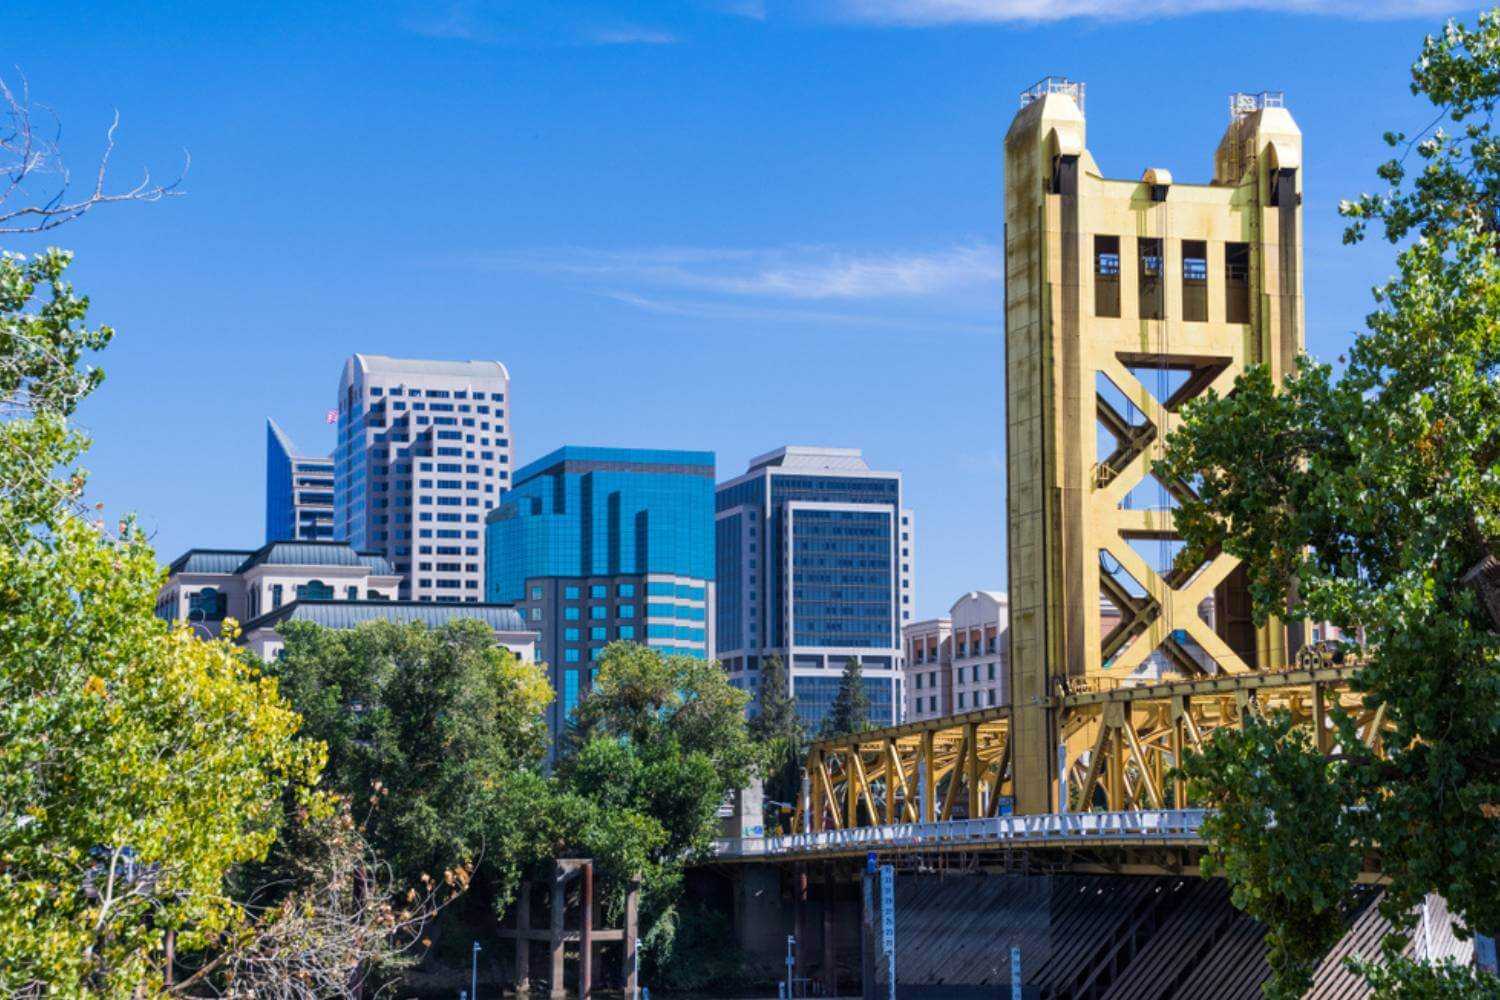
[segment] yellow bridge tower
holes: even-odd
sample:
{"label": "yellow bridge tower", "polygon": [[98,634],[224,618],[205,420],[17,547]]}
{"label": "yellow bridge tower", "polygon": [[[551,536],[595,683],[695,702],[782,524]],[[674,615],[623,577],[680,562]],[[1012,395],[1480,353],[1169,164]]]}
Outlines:
{"label": "yellow bridge tower", "polygon": [[1177,184],[1167,169],[1147,166],[1139,180],[1106,179],[1086,146],[1083,84],[1050,77],[1026,92],[1005,142],[1006,376],[1012,746],[1017,812],[1048,812],[1068,805],[1058,803],[1058,717],[1047,706],[1059,693],[1182,677],[1241,673],[1288,663],[1283,627],[1253,627],[1237,561],[1223,553],[1200,565],[1182,565],[1171,510],[1192,484],[1160,481],[1150,472],[1187,401],[1212,388],[1224,393],[1248,363],[1269,363],[1278,379],[1302,348],[1301,134],[1278,94],[1235,95],[1210,184]]}

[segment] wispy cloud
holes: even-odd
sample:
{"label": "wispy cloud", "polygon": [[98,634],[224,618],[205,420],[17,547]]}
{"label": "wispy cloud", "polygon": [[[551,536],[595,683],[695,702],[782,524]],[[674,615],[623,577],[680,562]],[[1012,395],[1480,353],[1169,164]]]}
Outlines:
{"label": "wispy cloud", "polygon": [[590,293],[653,314],[730,323],[774,322],[992,334],[999,331],[1002,271],[999,247],[988,241],[968,241],[927,248],[876,251],[810,246],[759,248],[654,247],[610,251],[576,248],[470,257],[469,266],[489,271],[518,271],[562,277]]}
{"label": "wispy cloud", "polygon": [[597,29],[588,33],[587,38],[595,44],[608,45],[629,45],[633,44],[654,45],[665,45],[674,44],[680,41],[679,37],[669,32],[637,27],[623,27],[610,29]]}
{"label": "wispy cloud", "polygon": [[938,331],[975,334],[995,333],[999,329],[995,324],[940,317],[917,317],[889,315],[880,313],[839,311],[692,299],[667,299],[627,292],[604,292],[604,297],[650,313],[675,317],[737,323],[785,323],[847,326],[851,327]]}
{"label": "wispy cloud", "polygon": [[757,249],[725,249],[674,247],[609,252],[574,250],[478,258],[475,263],[489,268],[538,270],[587,276],[623,283],[736,296],[800,300],[842,300],[918,298],[986,287],[997,288],[1002,274],[999,248],[991,242],[974,241],[933,249],[875,252],[804,246]]}
{"label": "wispy cloud", "polygon": [[573,6],[531,5],[504,0],[450,0],[445,4],[429,5],[407,18],[406,27],[417,34],[431,38],[459,40],[479,44],[625,45],[667,45],[681,41],[680,36],[671,31],[621,20],[619,13],[607,4],[581,4]]}
{"label": "wispy cloud", "polygon": [[833,0],[834,12],[839,19],[890,25],[919,26],[970,23],[1032,23],[1076,19],[1118,21],[1176,17],[1227,11],[1255,11],[1332,16],[1365,19],[1424,18],[1463,9],[1468,5],[1446,0]]}

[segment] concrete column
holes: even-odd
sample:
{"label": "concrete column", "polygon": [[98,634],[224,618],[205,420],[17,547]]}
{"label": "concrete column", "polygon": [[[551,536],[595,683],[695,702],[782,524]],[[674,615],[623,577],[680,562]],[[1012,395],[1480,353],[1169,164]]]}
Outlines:
{"label": "concrete column", "polygon": [[837,964],[835,933],[835,882],[833,866],[825,861],[823,868],[822,943],[822,968],[825,996],[837,996]]}
{"label": "concrete column", "polygon": [[875,925],[875,907],[876,875],[866,872],[861,877],[861,1000],[877,1000],[876,959],[878,948]]}
{"label": "concrete column", "polygon": [[805,976],[806,972],[808,885],[807,867],[805,862],[800,862],[795,865],[794,874],[794,904],[795,918],[794,931],[796,942],[794,976],[798,978]]}

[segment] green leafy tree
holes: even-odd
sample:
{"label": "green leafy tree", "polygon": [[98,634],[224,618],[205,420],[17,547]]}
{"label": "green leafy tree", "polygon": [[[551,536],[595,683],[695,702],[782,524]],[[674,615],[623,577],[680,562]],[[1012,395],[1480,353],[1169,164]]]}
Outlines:
{"label": "green leafy tree", "polygon": [[613,847],[616,858],[629,858],[633,869],[619,867],[620,861],[606,859],[605,870],[618,881],[635,874],[643,879],[642,908],[643,952],[653,972],[698,958],[677,952],[677,905],[683,866],[707,855],[717,828],[716,812],[729,796],[748,782],[760,758],[743,716],[748,695],[730,685],[722,668],[715,662],[683,656],[667,656],[636,643],[616,642],[604,648],[595,685],[576,710],[572,742],[556,768],[556,795],[578,818],[560,830],[574,846],[590,837]]}
{"label": "green leafy tree", "polygon": [[146,539],[129,521],[113,533],[79,515],[84,475],[74,464],[88,442],[66,423],[77,404],[102,378],[81,360],[110,341],[109,329],[86,327],[87,304],[63,279],[71,255],[55,250],[34,257],[0,256],[0,992],[122,996],[156,993],[164,986],[164,938],[172,931],[182,952],[223,947],[254,933],[255,919],[228,891],[228,877],[237,866],[264,858],[282,827],[284,791],[305,799],[322,763],[319,748],[295,736],[299,720],[245,655],[226,640],[204,642],[154,616],[161,575]]}
{"label": "green leafy tree", "polygon": [[537,844],[532,823],[517,818],[535,807],[531,799],[543,791],[537,772],[548,740],[543,713],[553,694],[539,666],[523,662],[495,642],[493,632],[480,621],[458,620],[433,629],[418,623],[369,622],[348,630],[327,629],[304,621],[283,624],[284,648],[270,669],[304,720],[304,733],[328,745],[327,785],[357,802],[378,795],[379,803],[366,823],[371,845],[407,883],[474,864],[501,908],[509,901],[521,868],[533,858]]}
{"label": "green leafy tree", "polygon": [[[1494,933],[1500,919],[1500,636],[1464,576],[1500,539],[1500,226],[1500,142],[1491,119],[1500,90],[1500,13],[1487,12],[1473,29],[1454,24],[1426,41],[1412,71],[1412,91],[1434,103],[1438,120],[1419,136],[1386,135],[1399,154],[1378,170],[1389,190],[1343,204],[1354,242],[1375,222],[1400,247],[1395,278],[1376,291],[1376,305],[1340,373],[1306,358],[1279,387],[1259,366],[1246,371],[1229,397],[1210,396],[1190,406],[1157,475],[1201,483],[1177,514],[1191,561],[1219,547],[1246,562],[1256,616],[1330,622],[1367,640],[1354,683],[1369,705],[1386,706],[1385,759],[1372,758],[1343,723],[1334,760],[1326,760],[1274,719],[1222,739],[1202,762],[1187,766],[1200,802],[1222,810],[1206,827],[1213,862],[1230,876],[1238,902],[1267,925],[1277,951],[1272,995],[1297,996],[1308,981],[1315,958],[1336,933],[1335,912],[1361,859],[1376,856],[1390,882],[1385,910],[1401,929],[1410,928],[1413,908],[1427,892],[1440,892],[1471,929]],[[1256,813],[1276,816],[1275,825],[1254,823]],[[1408,180],[1411,155],[1421,167]]]}
{"label": "green leafy tree", "polygon": [[851,656],[846,661],[834,702],[824,721],[821,735],[825,738],[849,735],[868,729],[871,706],[868,694],[863,683],[861,664],[858,658]]}
{"label": "green leafy tree", "polygon": [[763,762],[765,805],[764,821],[768,829],[777,829],[783,804],[794,804],[800,792],[802,763],[806,748],[805,731],[791,694],[788,673],[781,657],[772,655],[762,664],[758,692],[759,711],[749,720],[751,736],[760,746]]}

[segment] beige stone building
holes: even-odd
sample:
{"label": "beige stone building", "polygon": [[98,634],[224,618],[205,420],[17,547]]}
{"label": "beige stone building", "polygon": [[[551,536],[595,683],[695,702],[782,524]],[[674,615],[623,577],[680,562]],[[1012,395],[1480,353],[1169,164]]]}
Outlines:
{"label": "beige stone building", "polygon": [[947,616],[913,623],[903,630],[905,673],[905,721],[919,721],[1007,704],[1008,692],[1008,599],[1003,592],[978,590],[966,593],[954,603]]}

